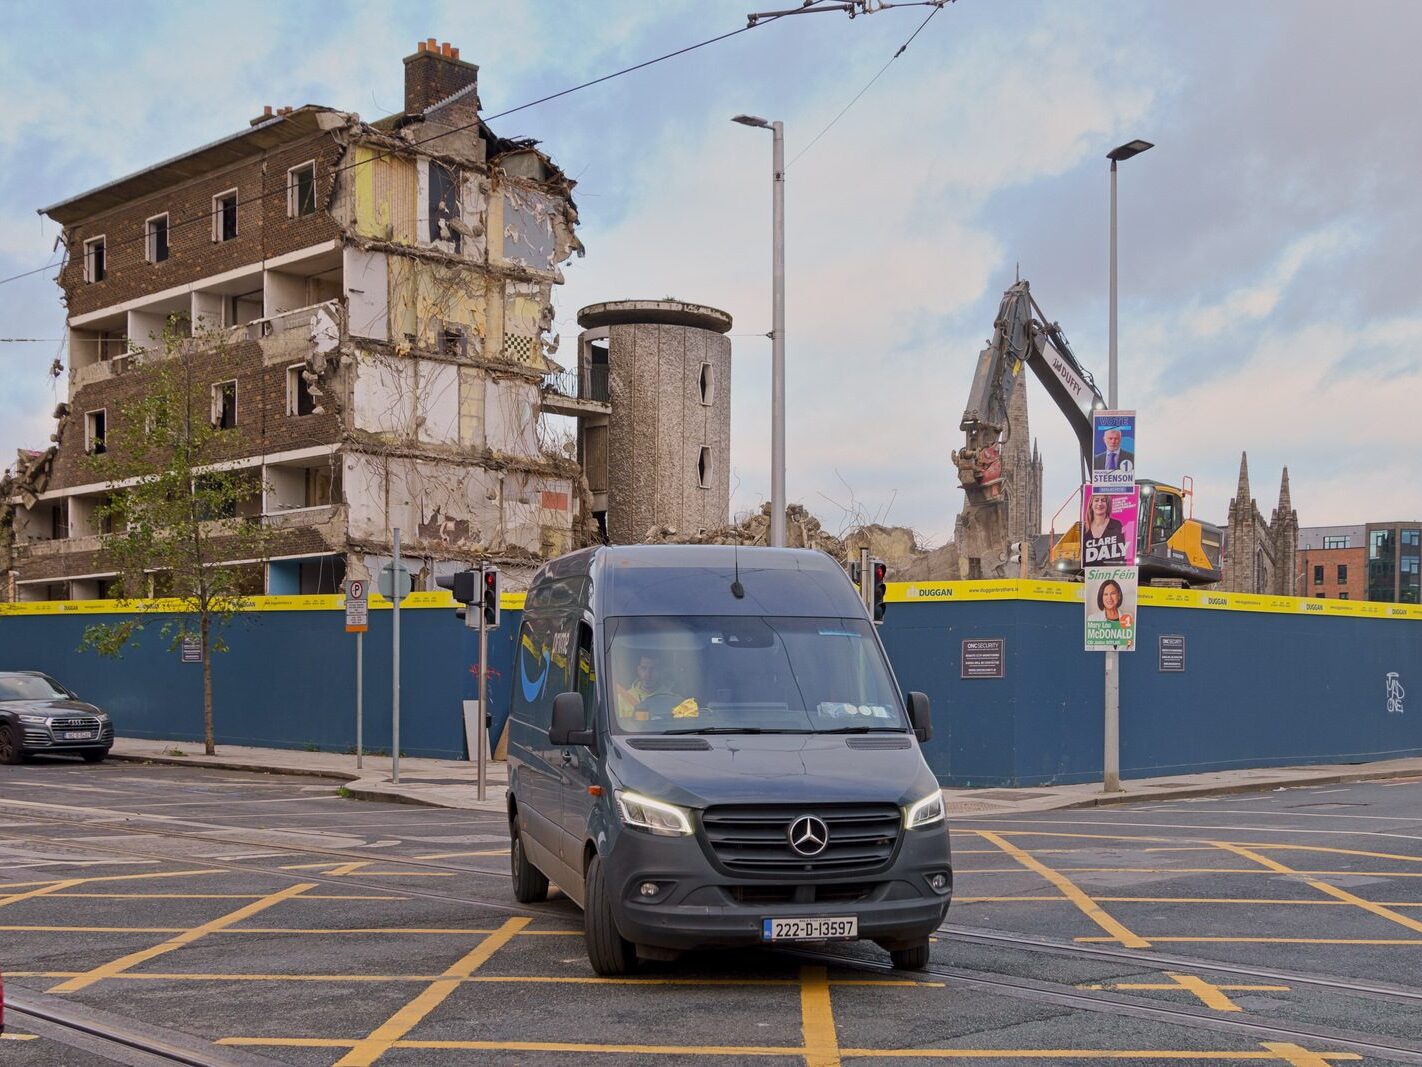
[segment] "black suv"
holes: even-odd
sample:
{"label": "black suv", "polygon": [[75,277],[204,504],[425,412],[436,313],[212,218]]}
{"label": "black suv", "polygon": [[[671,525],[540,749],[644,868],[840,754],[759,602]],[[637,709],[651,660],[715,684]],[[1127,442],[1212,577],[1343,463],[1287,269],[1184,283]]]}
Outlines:
{"label": "black suv", "polygon": [[77,696],[53,679],[38,671],[0,672],[0,764],[18,764],[31,752],[52,752],[78,754],[87,762],[98,762],[106,757],[114,741],[113,725],[106,713],[91,705],[80,701]]}

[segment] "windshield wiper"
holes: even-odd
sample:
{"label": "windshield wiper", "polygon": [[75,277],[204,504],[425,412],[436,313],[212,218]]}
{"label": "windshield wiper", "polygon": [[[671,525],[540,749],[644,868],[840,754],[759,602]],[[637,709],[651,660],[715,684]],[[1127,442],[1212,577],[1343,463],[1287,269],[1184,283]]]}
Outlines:
{"label": "windshield wiper", "polygon": [[842,727],[815,731],[824,734],[839,734],[881,732],[907,733],[907,730],[901,727],[846,726]]}
{"label": "windshield wiper", "polygon": [[661,731],[667,735],[692,734],[805,734],[815,732],[810,730],[751,727],[712,726],[706,727]]}

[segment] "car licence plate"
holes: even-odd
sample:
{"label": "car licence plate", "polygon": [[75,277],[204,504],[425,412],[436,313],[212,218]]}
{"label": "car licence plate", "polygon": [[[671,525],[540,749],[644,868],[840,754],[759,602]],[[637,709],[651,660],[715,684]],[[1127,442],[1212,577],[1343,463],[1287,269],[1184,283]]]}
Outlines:
{"label": "car licence plate", "polygon": [[808,918],[763,918],[762,941],[786,941],[852,939],[858,936],[856,916],[844,917]]}
{"label": "car licence plate", "polygon": [[61,740],[90,740],[95,738],[96,734],[92,731],[59,731],[57,737]]}

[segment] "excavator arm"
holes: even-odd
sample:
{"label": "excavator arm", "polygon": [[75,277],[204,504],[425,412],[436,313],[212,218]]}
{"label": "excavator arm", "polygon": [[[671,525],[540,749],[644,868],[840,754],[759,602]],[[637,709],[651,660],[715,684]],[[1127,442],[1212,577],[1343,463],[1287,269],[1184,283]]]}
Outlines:
{"label": "excavator arm", "polygon": [[1058,323],[1049,323],[1032,296],[1028,281],[1018,281],[1004,293],[989,344],[980,355],[960,427],[965,433],[965,447],[952,455],[970,505],[991,504],[1002,500],[1000,449],[1002,434],[1008,425],[1008,406],[1015,382],[1024,366],[1029,367],[1067,419],[1078,439],[1083,457],[1089,463],[1092,446],[1092,410],[1106,405],[1089,372],[1077,361]]}

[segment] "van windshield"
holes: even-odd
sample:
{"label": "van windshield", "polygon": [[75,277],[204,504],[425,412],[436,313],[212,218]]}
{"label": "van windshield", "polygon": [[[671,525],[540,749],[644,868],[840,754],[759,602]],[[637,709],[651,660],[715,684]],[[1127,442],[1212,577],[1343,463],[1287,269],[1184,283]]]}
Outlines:
{"label": "van windshield", "polygon": [[709,616],[701,617],[622,617],[609,620],[607,659],[611,718],[616,731],[633,733],[853,732],[908,729],[902,707],[868,621],[850,618]]}

